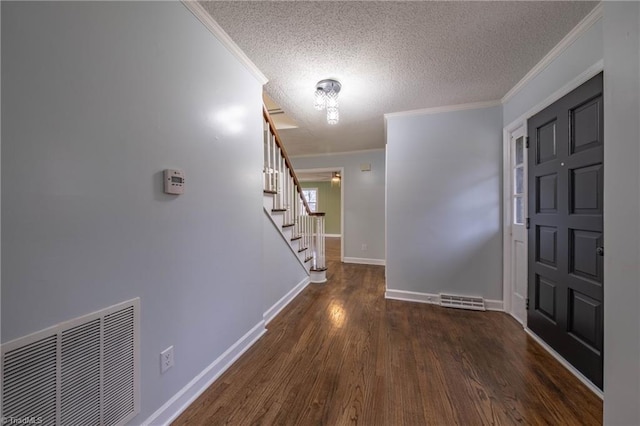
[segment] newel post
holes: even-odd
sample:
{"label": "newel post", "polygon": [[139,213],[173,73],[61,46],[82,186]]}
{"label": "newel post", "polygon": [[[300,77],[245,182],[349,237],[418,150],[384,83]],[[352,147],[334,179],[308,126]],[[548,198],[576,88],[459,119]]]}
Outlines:
{"label": "newel post", "polygon": [[312,223],[312,243],[313,255],[312,266],[310,272],[311,283],[323,283],[327,281],[326,272],[327,269],[326,264],[325,241],[325,213],[311,213]]}

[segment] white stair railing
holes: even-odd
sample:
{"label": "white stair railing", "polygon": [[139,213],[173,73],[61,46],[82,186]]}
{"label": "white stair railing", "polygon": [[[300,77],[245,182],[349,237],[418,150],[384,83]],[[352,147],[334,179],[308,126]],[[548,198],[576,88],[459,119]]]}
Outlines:
{"label": "white stair railing", "polygon": [[324,213],[312,212],[304,195],[299,182],[273,122],[267,110],[263,105],[264,131],[264,164],[263,173],[264,193],[273,195],[273,211],[282,213],[284,218],[284,227],[292,227],[292,236],[290,244],[297,240],[299,253],[304,253],[304,262],[311,262],[310,270],[312,282],[326,282],[326,274],[325,237],[324,228],[325,220]]}

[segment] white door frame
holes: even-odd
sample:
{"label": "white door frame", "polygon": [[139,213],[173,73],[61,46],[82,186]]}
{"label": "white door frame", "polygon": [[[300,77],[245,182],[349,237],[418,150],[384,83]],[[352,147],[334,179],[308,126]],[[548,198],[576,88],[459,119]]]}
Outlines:
{"label": "white door frame", "polygon": [[[514,268],[512,255],[513,251],[512,243],[513,211],[513,168],[512,160],[514,155],[513,144],[514,135],[520,136],[524,136],[526,142],[527,134],[527,123],[526,119],[520,119],[515,121],[503,129],[503,307],[504,311],[512,316],[520,322],[520,320],[515,314],[512,304],[512,296],[515,277],[513,275]],[[523,198],[525,202],[524,213],[525,220],[527,215],[527,202],[528,198],[527,181],[527,151],[525,147],[524,158],[524,174],[525,181]],[[526,314],[522,320],[522,324],[526,329]],[[527,237],[525,233],[525,251],[527,247]]]}
{"label": "white door frame", "polygon": [[[524,125],[525,136],[527,131],[527,119],[531,117],[558,100],[562,97],[580,86],[604,70],[604,65],[603,60],[599,60],[582,73],[531,108],[503,129],[503,243],[503,295],[504,311],[510,314],[512,310],[511,303],[511,290],[512,286],[511,267],[511,239],[510,232],[512,215],[511,206],[511,151],[510,144],[511,134]],[[527,188],[525,185],[525,199],[527,196]],[[528,330],[525,318],[524,328]]]}
{"label": "white door frame", "polygon": [[344,171],[344,167],[328,167],[324,168],[318,168],[300,169],[296,169],[296,173],[308,173],[331,172],[339,172],[341,177],[340,185],[341,199],[340,213],[341,219],[340,224],[341,246],[341,261],[344,262],[344,249],[345,243],[344,220],[344,182],[345,178]]}

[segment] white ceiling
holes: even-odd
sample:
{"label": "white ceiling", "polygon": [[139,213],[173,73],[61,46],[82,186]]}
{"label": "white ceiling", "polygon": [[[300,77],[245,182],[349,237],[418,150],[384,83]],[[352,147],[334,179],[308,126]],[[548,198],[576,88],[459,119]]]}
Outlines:
{"label": "white ceiling", "polygon": [[[424,108],[500,99],[598,3],[594,2],[402,2],[256,1],[213,1],[202,3],[210,14],[269,79],[264,91],[297,123],[298,127],[279,131],[289,155],[311,154],[384,148],[384,114]],[[316,82],[326,78],[337,78],[343,86],[340,96],[340,123],[335,126],[327,125],[324,112],[313,109],[313,94]]]}

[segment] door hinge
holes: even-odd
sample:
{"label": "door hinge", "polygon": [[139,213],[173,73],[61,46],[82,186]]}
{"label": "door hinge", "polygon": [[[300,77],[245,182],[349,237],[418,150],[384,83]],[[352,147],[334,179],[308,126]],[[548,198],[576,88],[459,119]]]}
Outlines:
{"label": "door hinge", "polygon": [[527,218],[526,221],[526,228],[527,230],[530,229],[530,218]]}
{"label": "door hinge", "polygon": [[528,150],[529,146],[529,138],[527,135],[525,138],[525,148],[527,148]]}
{"label": "door hinge", "polygon": [[527,311],[529,308],[529,298],[526,298],[525,303]]}

